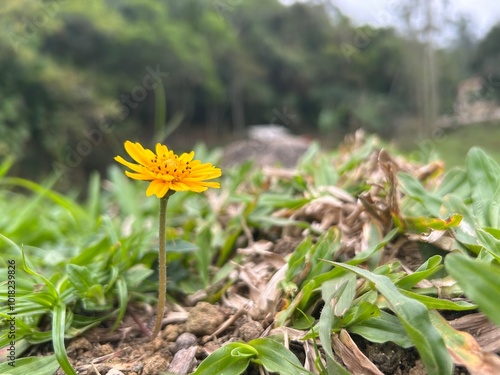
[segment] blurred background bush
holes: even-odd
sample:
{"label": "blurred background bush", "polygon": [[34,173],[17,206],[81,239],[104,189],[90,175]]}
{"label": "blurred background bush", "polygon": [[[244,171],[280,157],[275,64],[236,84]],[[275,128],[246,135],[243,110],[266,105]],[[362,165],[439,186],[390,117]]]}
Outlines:
{"label": "blurred background bush", "polygon": [[386,9],[398,26],[359,25],[343,14],[334,1],[282,2],[275,0],[85,0],[5,0],[0,13],[0,158],[14,157],[16,161],[11,173],[37,180],[53,172],[67,177],[59,181],[62,190],[83,181],[91,170],[103,170],[122,149],[123,140],[128,139],[151,143],[162,141],[182,151],[201,141],[211,146],[224,144],[243,135],[250,125],[277,123],[293,132],[319,138],[327,146],[335,145],[346,134],[360,127],[389,139],[395,138],[405,147],[411,148],[415,139],[435,140],[455,130],[455,125],[488,123],[481,142],[493,138],[491,124],[499,125],[500,73],[500,23],[479,37],[465,15],[446,20],[446,5],[453,7],[454,1],[417,2],[400,0]]}

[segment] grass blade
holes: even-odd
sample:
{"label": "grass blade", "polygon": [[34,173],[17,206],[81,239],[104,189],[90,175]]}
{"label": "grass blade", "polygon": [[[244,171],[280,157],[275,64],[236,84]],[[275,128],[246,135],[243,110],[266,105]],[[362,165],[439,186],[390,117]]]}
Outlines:
{"label": "grass blade", "polygon": [[254,347],[254,348],[258,353],[258,359],[266,369],[267,371],[279,373],[281,375],[297,375],[295,374],[314,375],[305,369],[301,364],[295,355],[281,344],[269,338],[259,338],[251,341],[248,344]]}
{"label": "grass blade", "polygon": [[445,267],[448,272],[458,283],[462,288],[467,296],[473,300],[491,321],[500,326],[500,299],[494,297],[500,295],[500,267],[493,264],[488,264],[477,261],[458,253],[454,253],[448,255],[445,259]]}
{"label": "grass blade", "polygon": [[64,343],[65,330],[66,322],[66,305],[60,303],[54,306],[52,321],[52,341],[56,358],[60,366],[67,375],[77,375],[77,374],[71,365],[68,358]]}
{"label": "grass blade", "polygon": [[54,354],[49,356],[28,357],[15,360],[14,367],[9,365],[8,362],[0,363],[0,374],[9,375],[24,375],[28,374],[47,375],[52,375],[56,372],[59,367],[59,365]]}
{"label": "grass blade", "polygon": [[[251,356],[233,355],[234,350],[241,349],[242,345],[248,346],[247,344],[235,343],[230,343],[223,346],[214,352],[203,361],[192,375],[203,375],[224,374],[239,375],[246,369],[250,361]],[[255,356],[258,353],[254,353]],[[251,347],[252,350],[255,350]]]}

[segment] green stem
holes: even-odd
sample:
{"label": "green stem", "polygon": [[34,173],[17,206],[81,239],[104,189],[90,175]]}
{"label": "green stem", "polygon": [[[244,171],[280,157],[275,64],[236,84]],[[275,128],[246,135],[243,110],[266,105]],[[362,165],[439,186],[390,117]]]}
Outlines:
{"label": "green stem", "polygon": [[156,338],[161,328],[164,311],[166,300],[167,284],[166,286],[167,278],[166,251],[166,212],[169,195],[168,193],[167,195],[160,199],[159,229],[159,280],[158,299],[157,312],[154,330],[152,334],[152,339]]}

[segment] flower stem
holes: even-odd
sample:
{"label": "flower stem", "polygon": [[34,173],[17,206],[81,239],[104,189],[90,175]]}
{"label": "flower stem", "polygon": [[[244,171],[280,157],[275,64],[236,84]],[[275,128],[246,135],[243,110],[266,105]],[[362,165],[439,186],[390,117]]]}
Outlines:
{"label": "flower stem", "polygon": [[152,339],[156,338],[161,328],[164,311],[166,300],[167,284],[166,286],[167,278],[166,251],[166,212],[169,195],[167,195],[160,199],[159,228],[159,282],[157,312],[154,330],[152,334]]}

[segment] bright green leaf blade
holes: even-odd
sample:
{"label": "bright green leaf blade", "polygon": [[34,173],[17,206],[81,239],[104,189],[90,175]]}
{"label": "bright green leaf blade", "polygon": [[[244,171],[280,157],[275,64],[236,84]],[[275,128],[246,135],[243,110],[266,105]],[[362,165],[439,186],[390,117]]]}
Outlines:
{"label": "bright green leaf blade", "polygon": [[[325,303],[321,313],[318,325],[319,335],[323,348],[326,354],[327,367],[329,374],[350,374],[336,360],[334,356],[331,342],[332,328],[339,322],[341,317],[345,311],[350,305],[354,296],[356,279],[353,274],[348,273],[343,276],[323,283],[322,288],[322,297]],[[349,291],[344,296],[345,290]]]}
{"label": "bright green leaf blade", "polygon": [[474,302],[478,304],[480,310],[484,312],[489,319],[496,324],[500,326],[500,299],[495,296],[500,296],[500,267],[492,264],[481,263],[461,254],[454,253],[448,255],[445,259],[445,267],[448,272],[458,283],[462,288],[467,296],[471,298]]}
{"label": "bright green leaf blade", "polygon": [[435,255],[430,258],[425,262],[413,273],[402,278],[395,283],[396,286],[403,289],[409,289],[421,281],[427,278],[442,268],[441,261],[442,260],[441,256]]}
{"label": "bright green leaf blade", "polygon": [[418,294],[406,290],[400,289],[401,293],[422,303],[429,309],[442,310],[462,311],[473,310],[477,308],[477,305],[471,304],[465,301],[454,302],[446,299],[439,298],[435,298],[430,296]]}
{"label": "bright green leaf blade", "polygon": [[363,301],[358,304],[350,308],[345,316],[341,320],[341,327],[348,327],[357,323],[368,319],[372,317],[379,316],[380,314],[380,310],[377,306],[373,304],[368,302]]}
{"label": "bright green leaf blade", "polygon": [[196,244],[183,240],[170,240],[172,241],[167,241],[166,246],[168,252],[175,253],[189,253],[193,252],[201,250],[200,249]]}
{"label": "bright green leaf blade", "polygon": [[29,374],[46,375],[52,375],[56,372],[59,367],[59,365],[54,354],[49,356],[31,357],[16,359],[14,363],[14,366],[10,366],[8,361],[0,364],[0,374],[7,375],[25,375]]}
{"label": "bright green leaf blade", "polygon": [[64,343],[65,330],[66,322],[66,305],[60,303],[54,306],[52,322],[52,340],[54,348],[55,355],[59,364],[63,370],[68,375],[77,375],[70,363],[67,355]]}
{"label": "bright green leaf blade", "polygon": [[[471,187],[471,193],[473,201],[473,206],[474,212],[481,226],[486,226],[497,227],[498,223],[498,213],[499,205],[498,200],[492,198],[498,197],[500,185],[500,167],[478,147],[472,147],[468,153],[466,159],[466,171],[468,176],[468,180]],[[496,212],[495,216],[490,214]]]}
{"label": "bright green leaf blade", "polygon": [[75,288],[80,294],[84,294],[88,292],[91,287],[97,283],[89,269],[87,267],[81,266],[74,264],[66,264],[66,270],[69,279]]}
{"label": "bright green leaf blade", "polygon": [[251,345],[244,343],[239,342],[241,343],[238,343],[238,346],[231,350],[231,355],[234,357],[246,357],[250,358],[255,357],[258,353]]}
{"label": "bright green leaf blade", "polygon": [[275,193],[262,193],[259,198],[259,204],[266,207],[298,209],[306,204],[311,201],[311,199],[305,198],[298,198],[291,195],[286,195]]}
{"label": "bright green leaf blade", "polygon": [[122,276],[116,281],[116,287],[119,304],[119,308],[117,317],[111,329],[111,330],[115,330],[119,325],[125,315],[127,307],[128,301],[128,295],[127,286],[126,282]]}
{"label": "bright green leaf blade", "polygon": [[12,165],[14,164],[15,160],[16,159],[12,156],[10,155],[6,157],[5,157],[1,164],[0,165],[0,178],[4,176],[9,170]]}
{"label": "bright green leaf blade", "polygon": [[202,228],[197,236],[196,241],[197,246],[201,249],[204,249],[201,251],[196,251],[195,256],[197,260],[197,269],[204,286],[204,287],[208,287],[209,283],[209,271],[211,259],[213,253],[209,251],[212,241],[212,235],[211,228],[208,224]]}
{"label": "bright green leaf blade", "polygon": [[402,173],[402,172],[398,174],[398,178],[401,183],[402,188],[406,195],[410,197],[414,200],[420,203],[427,211],[427,213],[435,217],[439,217],[440,209],[442,203],[442,199],[438,196],[431,193],[423,187],[423,185],[413,176],[407,173]]}
{"label": "bright green leaf blade", "polygon": [[342,263],[330,262],[337,267],[351,271],[368,280],[374,283],[377,289],[386,299],[391,309],[395,312],[418,351],[429,375],[442,375],[451,374],[453,368],[453,364],[445,346],[441,336],[431,323],[428,310],[423,304],[406,296],[402,295],[388,277],[380,275],[376,275],[366,270],[353,266]]}
{"label": "bright green leaf blade", "polygon": [[462,190],[466,190],[468,195],[467,175],[464,170],[457,168],[453,168],[446,173],[444,177],[442,182],[436,191],[436,194],[443,197],[446,195],[451,193],[460,194]]}
{"label": "bright green leaf blade", "polygon": [[482,229],[476,228],[475,232],[477,237],[479,241],[492,256],[500,263],[500,241],[491,234]]}
{"label": "bright green leaf blade", "polygon": [[250,361],[250,357],[246,356],[232,356],[231,354],[233,350],[241,347],[241,343],[231,343],[223,346],[208,356],[198,367],[192,375],[208,375],[219,374],[238,375],[245,371]]}
{"label": "bright green leaf blade", "polygon": [[359,335],[372,342],[379,343],[384,343],[390,341],[404,348],[408,348],[413,346],[413,344],[400,321],[397,317],[381,310],[379,317],[370,318],[348,327],[348,331]]}
{"label": "bright green leaf blade", "polygon": [[257,358],[268,371],[272,372],[276,372],[282,375],[291,375],[304,374],[313,375],[313,373],[306,370],[301,364],[295,355],[281,344],[269,338],[260,338],[250,341],[248,344],[254,347],[258,354]]}

